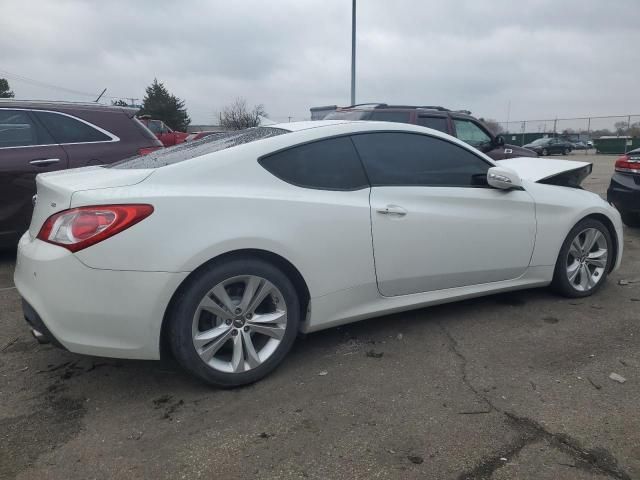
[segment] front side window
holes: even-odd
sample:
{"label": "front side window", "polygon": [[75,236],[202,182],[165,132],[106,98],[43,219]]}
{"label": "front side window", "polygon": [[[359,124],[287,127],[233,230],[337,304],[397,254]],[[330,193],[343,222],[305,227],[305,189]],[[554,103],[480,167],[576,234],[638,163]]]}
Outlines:
{"label": "front side window", "polygon": [[50,139],[39,139],[39,133],[37,128],[26,111],[16,110],[0,109],[0,148],[7,147],[29,146],[47,143],[52,143]]}
{"label": "front side window", "polygon": [[293,147],[261,158],[260,163],[264,168],[277,177],[286,182],[297,186],[317,189],[332,190],[356,190],[369,186],[361,164],[354,147],[349,137],[338,137]]}
{"label": "front side window", "polygon": [[449,133],[448,130],[447,118],[443,117],[431,116],[419,116],[417,120],[418,125],[437,130],[445,133]]}
{"label": "front side window", "polygon": [[426,135],[405,133],[379,133],[352,135],[352,138],[371,182],[372,186],[447,186],[470,187],[486,185],[486,174],[491,165],[469,151],[446,140]]}
{"label": "front side window", "polygon": [[453,119],[456,131],[456,137],[465,142],[475,147],[492,142],[491,141],[491,137],[475,123],[468,120]]}
{"label": "front side window", "polygon": [[48,132],[53,136],[57,143],[67,144],[70,143],[84,143],[91,142],[112,141],[111,137],[87,124],[76,119],[68,116],[52,112],[46,112],[36,111],[35,114],[42,123]]}

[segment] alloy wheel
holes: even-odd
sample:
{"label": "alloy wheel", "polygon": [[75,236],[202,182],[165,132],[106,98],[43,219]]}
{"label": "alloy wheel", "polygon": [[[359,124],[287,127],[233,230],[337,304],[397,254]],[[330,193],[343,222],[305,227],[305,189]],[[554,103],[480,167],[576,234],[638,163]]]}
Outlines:
{"label": "alloy wheel", "polygon": [[276,286],[264,278],[250,275],[232,277],[219,283],[204,296],[198,305],[193,318],[192,329],[193,346],[200,357],[208,366],[218,371],[228,373],[239,373],[251,370],[262,364],[274,353],[284,336],[287,324],[287,310],[283,295]]}
{"label": "alloy wheel", "polygon": [[586,292],[594,288],[600,281],[603,277],[607,265],[608,255],[608,249],[607,240],[600,230],[593,228],[588,228],[577,234],[572,241],[567,255],[566,272],[569,282],[574,289],[581,292]]}

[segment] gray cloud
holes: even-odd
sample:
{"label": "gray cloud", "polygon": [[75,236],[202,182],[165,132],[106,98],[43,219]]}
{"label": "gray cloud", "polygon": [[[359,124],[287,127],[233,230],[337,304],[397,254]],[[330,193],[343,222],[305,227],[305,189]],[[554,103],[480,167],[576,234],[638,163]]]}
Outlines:
{"label": "gray cloud", "polygon": [[[7,71],[79,91],[97,94],[106,86],[109,95],[142,98],[146,86],[157,76],[175,94],[185,99],[194,123],[210,122],[217,111],[237,96],[245,96],[250,103],[262,103],[276,120],[307,118],[309,106],[349,103],[350,7],[349,0],[205,1],[180,2],[142,1],[87,2],[83,1],[4,1],[0,20],[3,42],[0,71]],[[465,1],[358,0],[358,100],[445,105],[452,108],[468,108],[478,115],[504,120],[510,100],[512,119],[545,118],[606,114],[638,113],[640,64],[637,52],[640,2],[633,0],[606,2],[595,0]],[[9,77],[12,87],[20,98],[91,99],[40,87]]]}

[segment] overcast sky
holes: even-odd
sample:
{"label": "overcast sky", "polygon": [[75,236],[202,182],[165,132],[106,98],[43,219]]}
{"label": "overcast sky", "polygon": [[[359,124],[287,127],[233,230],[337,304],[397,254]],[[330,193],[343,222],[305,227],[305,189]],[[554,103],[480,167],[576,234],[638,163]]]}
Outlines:
{"label": "overcast sky", "polygon": [[[145,88],[156,76],[173,93],[185,100],[193,123],[210,123],[222,107],[241,95],[252,104],[261,102],[274,120],[308,119],[310,106],[349,103],[350,68],[351,0],[122,1],[97,2],[60,0],[1,0],[0,29],[0,77],[7,77],[18,98],[93,100],[106,87],[108,96],[143,98]],[[357,101],[442,105],[451,108],[472,110],[476,115],[505,121],[510,101],[510,120],[616,114],[640,113],[640,0],[563,0],[358,0],[357,65]],[[16,75],[87,94],[82,95],[40,86],[18,79]]]}

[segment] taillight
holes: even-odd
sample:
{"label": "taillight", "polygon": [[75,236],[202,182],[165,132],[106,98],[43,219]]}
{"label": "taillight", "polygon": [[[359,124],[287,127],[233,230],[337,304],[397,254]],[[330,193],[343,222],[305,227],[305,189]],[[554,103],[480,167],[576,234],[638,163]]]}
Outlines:
{"label": "taillight", "polygon": [[140,148],[138,151],[138,155],[145,156],[143,155],[147,155],[159,149],[164,148],[161,146],[152,146],[154,147],[150,147]]}
{"label": "taillight", "polygon": [[634,155],[624,155],[619,158],[615,163],[615,171],[619,172],[628,173],[640,173],[640,155],[636,154]]}
{"label": "taillight", "polygon": [[134,225],[150,215],[154,210],[151,205],[143,204],[131,204],[129,205],[105,205],[74,208],[56,213],[47,219],[38,234],[37,238],[46,242],[64,247],[72,252],[76,252],[102,241]]}

